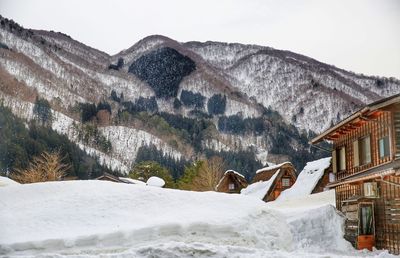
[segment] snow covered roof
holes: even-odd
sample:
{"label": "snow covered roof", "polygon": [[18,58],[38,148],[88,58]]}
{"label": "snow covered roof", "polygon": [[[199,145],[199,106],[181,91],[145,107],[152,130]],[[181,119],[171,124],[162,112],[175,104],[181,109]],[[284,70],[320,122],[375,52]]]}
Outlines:
{"label": "snow covered roof", "polygon": [[265,196],[268,192],[280,171],[280,169],[278,169],[270,179],[266,181],[262,181],[256,182],[241,190],[241,194],[246,195],[252,196],[257,198],[263,200]]}
{"label": "snow covered roof", "polygon": [[228,170],[223,174],[225,175],[229,173],[232,173],[239,176],[243,178],[245,178],[243,175],[233,170]]}
{"label": "snow covered roof", "polygon": [[147,184],[148,186],[159,187],[161,188],[162,187],[165,185],[165,181],[161,178],[154,176],[150,177],[147,181]]}
{"label": "snow covered roof", "polygon": [[257,169],[256,174],[263,172],[269,171],[280,168],[281,167],[284,165],[288,164],[292,165],[291,162],[285,162],[271,166],[266,167],[258,170]]}
{"label": "snow covered roof", "polygon": [[0,187],[11,186],[16,185],[20,185],[19,183],[7,177],[4,177],[0,176]]}
{"label": "snow covered roof", "polygon": [[232,170],[227,170],[221,178],[216,186],[217,192],[220,185],[226,177],[228,175],[233,175],[231,174],[238,176],[240,179],[237,180],[243,183],[245,183],[245,185],[247,185],[247,181],[244,176],[236,171]]}
{"label": "snow covered roof", "polygon": [[124,177],[119,177],[119,180],[125,183],[138,184],[142,185],[146,185],[146,183],[140,180],[130,178]]}
{"label": "snow covered roof", "polygon": [[292,187],[282,192],[278,198],[278,200],[283,200],[292,198],[296,198],[304,196],[311,194],[314,189],[317,185],[319,181],[323,176],[325,171],[330,165],[331,161],[330,157],[308,162],[302,171],[301,171]]}

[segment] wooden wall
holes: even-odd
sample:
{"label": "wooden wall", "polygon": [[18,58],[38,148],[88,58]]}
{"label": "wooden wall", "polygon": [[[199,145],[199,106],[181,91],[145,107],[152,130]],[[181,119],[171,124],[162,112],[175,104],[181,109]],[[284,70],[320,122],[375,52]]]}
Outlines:
{"label": "wooden wall", "polygon": [[[393,254],[400,254],[400,176],[390,176],[383,179],[385,180],[399,185],[394,185],[380,181],[378,181],[379,194],[379,198],[370,198],[374,203],[375,211],[375,231],[376,247],[379,249],[388,249]],[[353,196],[362,196],[362,183],[357,184],[347,184],[338,186],[335,188],[336,192],[336,205],[337,209],[345,213],[350,213],[350,218],[345,222],[346,227],[345,238],[350,241],[354,241],[354,228],[358,223],[358,219],[353,218],[351,213],[355,206],[347,205],[342,207],[343,203],[341,202]]]}
{"label": "wooden wall", "polygon": [[385,178],[385,180],[399,185],[398,186],[383,182],[379,182],[380,190],[380,198],[377,199],[375,203],[376,225],[376,247],[380,249],[381,248],[388,249],[391,253],[396,254],[400,254],[400,176],[392,176]]}
{"label": "wooden wall", "polygon": [[326,170],[325,168],[324,175],[322,177],[318,182],[316,186],[312,192],[312,194],[316,193],[323,192],[329,182],[329,175],[332,171],[332,165],[330,165]]}
{"label": "wooden wall", "polygon": [[[382,159],[379,158],[379,151],[378,140],[382,137],[389,135],[389,127],[386,125],[393,125],[392,120],[392,113],[388,111],[382,111],[380,115],[373,119],[376,121],[366,121],[359,127],[341,136],[333,142],[333,147],[336,149],[345,146],[346,150],[346,170],[342,171],[338,171],[336,174],[336,179],[339,180],[343,178],[360,172],[384,163],[390,162],[391,158],[390,156]],[[355,167],[354,164],[354,158],[353,141],[368,135],[370,135],[371,143],[371,158],[372,162],[367,164]],[[395,153],[394,145],[394,137],[392,134],[392,149],[391,153]]]}

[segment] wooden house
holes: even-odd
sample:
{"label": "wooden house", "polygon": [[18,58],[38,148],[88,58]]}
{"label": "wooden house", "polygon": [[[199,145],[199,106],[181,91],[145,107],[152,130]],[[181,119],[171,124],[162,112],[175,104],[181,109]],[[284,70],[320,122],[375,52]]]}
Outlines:
{"label": "wooden house", "polygon": [[96,178],[96,180],[102,180],[116,182],[123,182],[119,179],[120,178],[116,176],[109,173],[107,173],[105,172],[104,174]]}
{"label": "wooden house", "polygon": [[287,189],[281,193],[278,199],[280,200],[296,198],[307,196],[311,194],[318,193],[327,190],[327,186],[331,178],[332,172],[331,158],[328,157],[317,160],[308,162],[301,172],[297,176],[295,183],[288,189]]}
{"label": "wooden house", "polygon": [[220,180],[216,187],[216,191],[220,192],[231,193],[240,193],[241,189],[247,187],[248,183],[244,176],[237,172],[232,170],[229,170],[225,172],[223,176]]}
{"label": "wooden house", "polygon": [[121,183],[131,184],[135,184],[146,185],[146,183],[140,180],[124,177],[118,177],[109,173],[107,173],[105,172],[104,174],[96,178],[96,180],[102,180],[114,182]]}
{"label": "wooden house", "polygon": [[[289,188],[293,185],[297,178],[295,169],[293,165],[289,162],[285,162],[280,164],[272,166],[266,167],[257,171],[252,181],[252,186],[250,185],[244,193],[245,194],[251,192],[253,188],[257,188],[262,187],[261,194],[260,198],[266,202],[275,200],[281,193],[283,191]],[[259,183],[263,181],[265,183]]]}
{"label": "wooden house", "polygon": [[329,141],[332,145],[332,169],[335,180],[327,186],[335,189],[337,209],[343,212],[347,218],[345,226],[345,238],[361,249],[365,247],[372,250],[372,246],[381,249],[387,249],[394,254],[400,254],[400,94],[369,104],[311,140],[311,144],[316,145],[322,141]]}

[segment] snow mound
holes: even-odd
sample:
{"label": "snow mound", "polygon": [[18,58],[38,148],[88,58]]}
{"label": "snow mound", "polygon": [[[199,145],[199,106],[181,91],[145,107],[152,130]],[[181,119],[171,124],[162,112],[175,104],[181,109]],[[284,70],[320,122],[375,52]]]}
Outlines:
{"label": "snow mound", "polygon": [[342,237],[343,217],[329,204],[335,202],[333,190],[300,198],[266,203],[246,196],[212,192],[192,192],[130,184],[116,184],[112,182],[96,180],[39,183],[0,188],[0,196],[8,196],[1,199],[0,226],[0,256],[13,257],[84,257],[88,258],[101,257],[105,258],[132,257],[262,257],[290,258],[299,257],[321,258],[326,257],[336,258],[365,257],[378,258],[395,257],[384,251],[367,252],[354,250]]}
{"label": "snow mound", "polygon": [[2,200],[2,211],[0,215],[0,254],[57,252],[63,250],[74,252],[94,247],[109,248],[116,246],[123,249],[163,243],[178,242],[220,245],[231,245],[250,248],[261,248],[267,250],[290,250],[291,246],[290,229],[280,213],[266,208],[263,202],[257,199],[214,192],[193,192],[126,184],[117,184],[106,181],[89,180],[81,181],[50,182],[0,188],[0,196],[8,196]]}
{"label": "snow mound", "polygon": [[11,186],[20,185],[19,183],[7,177],[0,176],[0,187]]}
{"label": "snow mound", "polygon": [[287,189],[280,194],[278,200],[290,199],[291,198],[296,198],[304,196],[311,194],[317,184],[324,174],[324,171],[329,167],[331,162],[331,158],[329,156],[328,158],[324,158],[307,163],[303,170],[299,174],[296,181],[291,188]]}
{"label": "snow mound", "polygon": [[263,200],[265,196],[269,190],[272,185],[273,182],[280,171],[280,169],[278,169],[271,178],[267,181],[260,181],[249,185],[241,190],[241,194],[250,196]]}
{"label": "snow mound", "polygon": [[150,177],[147,181],[147,184],[148,186],[159,187],[161,188],[162,187],[165,185],[165,181],[161,178],[154,176]]}

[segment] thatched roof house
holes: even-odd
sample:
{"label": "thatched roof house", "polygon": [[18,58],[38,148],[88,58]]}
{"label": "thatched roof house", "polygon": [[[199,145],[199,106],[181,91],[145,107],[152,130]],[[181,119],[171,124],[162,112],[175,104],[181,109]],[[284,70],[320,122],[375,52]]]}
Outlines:
{"label": "thatched roof house", "polygon": [[303,170],[299,174],[296,181],[292,187],[282,192],[278,199],[280,200],[305,196],[315,193],[321,192],[327,189],[326,187],[329,182],[329,177],[332,172],[331,158],[330,157],[312,161],[307,163]]}
{"label": "thatched roof house", "polygon": [[241,189],[247,187],[248,184],[247,181],[243,175],[233,170],[229,170],[227,171],[226,171],[216,187],[216,191],[220,192],[233,193],[240,193]]}
{"label": "thatched roof house", "polygon": [[242,194],[255,196],[265,201],[266,202],[275,200],[279,196],[281,192],[289,188],[293,185],[297,178],[295,169],[293,165],[289,162],[285,162],[280,164],[264,168],[257,171],[253,179],[253,183],[246,188],[241,191]]}
{"label": "thatched roof house", "polygon": [[116,176],[109,173],[107,173],[105,172],[104,174],[96,178],[96,180],[102,180],[116,182],[123,182],[119,179],[120,178]]}
{"label": "thatched roof house", "polygon": [[134,179],[123,177],[118,177],[109,173],[104,173],[104,174],[96,178],[96,180],[102,180],[114,182],[130,184],[137,184],[146,185],[146,183],[142,181]]}

